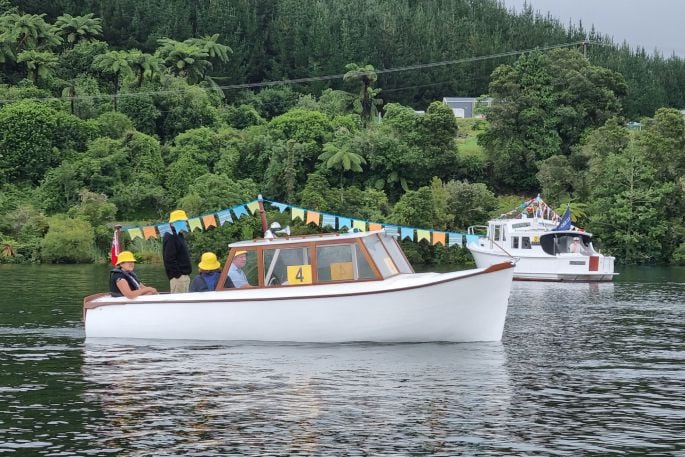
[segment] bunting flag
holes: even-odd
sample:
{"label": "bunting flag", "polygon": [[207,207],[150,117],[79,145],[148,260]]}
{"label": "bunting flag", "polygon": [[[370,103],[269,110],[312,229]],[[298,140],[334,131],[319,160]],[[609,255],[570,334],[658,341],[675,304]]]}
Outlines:
{"label": "bunting flag", "polygon": [[206,215],[202,217],[202,220],[205,230],[209,229],[211,227],[216,227],[217,225],[215,216],[210,214],[211,215]]}
{"label": "bunting flag", "polygon": [[303,221],[305,220],[304,209],[298,208],[291,208],[291,219],[293,220],[297,220],[295,219],[299,218]]}
{"label": "bunting flag", "polygon": [[233,211],[236,217],[236,219],[238,219],[244,215],[246,215],[248,214],[246,209],[243,205],[239,205],[239,206],[232,208]]}
{"label": "bunting flag", "polygon": [[156,229],[154,226],[147,226],[143,228],[143,234],[145,239],[147,240],[151,238],[157,238],[157,234]]}
{"label": "bunting flag", "polygon": [[111,248],[110,252],[111,258],[111,262],[112,266],[116,266],[117,264],[118,258],[120,251],[120,245],[118,237],[118,233],[115,229],[113,236]]}
{"label": "bunting flag", "polygon": [[402,240],[408,238],[413,241],[414,235],[414,230],[413,228],[401,227],[400,230],[400,236]]}
{"label": "bunting flag", "polygon": [[447,235],[443,232],[433,232],[433,236],[432,243],[434,245],[441,244],[444,246],[446,245],[445,240],[445,235]]}
{"label": "bunting flag", "polygon": [[170,224],[166,223],[158,226],[158,230],[160,234],[161,237],[168,233],[172,233]]}
{"label": "bunting flag", "polygon": [[141,229],[139,228],[130,228],[132,229],[128,229],[127,231],[131,240],[133,240],[138,237],[143,238],[143,234]]}
{"label": "bunting flag", "polygon": [[366,222],[361,220],[353,220],[352,224],[353,226],[352,228],[362,232],[365,232],[366,230]]}
{"label": "bunting flag", "polygon": [[217,213],[220,225],[224,225],[226,222],[230,223],[234,223],[229,209],[225,209]]}
{"label": "bunting flag", "polygon": [[454,233],[450,232],[448,235],[448,246],[451,247],[455,246],[462,247],[463,239],[463,238],[462,234]]}
{"label": "bunting flag", "polygon": [[417,237],[417,241],[425,240],[429,242],[430,244],[430,232],[427,230],[416,230]]}
{"label": "bunting flag", "polygon": [[258,211],[259,207],[259,202],[258,204],[257,200],[246,205],[249,210],[253,215]]}
{"label": "bunting flag", "polygon": [[396,226],[386,225],[384,228],[387,234],[394,236],[398,236],[399,234],[399,227]]}
{"label": "bunting flag", "polygon": [[477,235],[466,235],[466,239],[467,245],[472,244],[477,244],[478,242],[479,236]]}
{"label": "bunting flag", "polygon": [[338,229],[342,229],[343,227],[347,227],[348,229],[352,229],[352,224],[351,219],[348,218],[338,217]]}
{"label": "bunting flag", "polygon": [[201,221],[199,217],[195,217],[188,220],[188,224],[190,229],[190,233],[196,229],[200,229],[198,230],[202,231],[202,226]]}
{"label": "bunting flag", "polygon": [[320,213],[312,211],[308,211],[307,213],[306,224],[313,223],[318,226],[319,225],[320,217]]}
{"label": "bunting flag", "polygon": [[336,217],[332,215],[324,214],[323,217],[322,226],[329,226],[333,228],[334,230],[336,227]]}
{"label": "bunting flag", "polygon": [[374,223],[370,222],[369,225],[369,231],[377,231],[382,230],[382,225],[377,223]]}
{"label": "bunting flag", "polygon": [[280,203],[275,202],[271,202],[271,206],[276,207],[279,211],[281,213],[287,209],[288,209],[288,205],[287,205]]}
{"label": "bunting flag", "polygon": [[188,226],[187,221],[183,220],[181,220],[173,222],[173,226],[177,233],[180,233],[184,231],[188,232]]}

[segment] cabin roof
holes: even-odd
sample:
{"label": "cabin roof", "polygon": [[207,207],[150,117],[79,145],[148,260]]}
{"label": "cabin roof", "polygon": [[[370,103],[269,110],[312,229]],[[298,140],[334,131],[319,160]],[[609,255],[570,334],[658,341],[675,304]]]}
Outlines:
{"label": "cabin roof", "polygon": [[319,241],[328,241],[337,239],[343,242],[351,239],[362,238],[378,234],[386,234],[383,230],[376,231],[341,233],[329,233],[305,235],[299,235],[283,237],[271,239],[265,239],[261,238],[252,240],[240,241],[229,244],[229,248],[245,248],[259,246],[270,246],[287,244],[308,243]]}

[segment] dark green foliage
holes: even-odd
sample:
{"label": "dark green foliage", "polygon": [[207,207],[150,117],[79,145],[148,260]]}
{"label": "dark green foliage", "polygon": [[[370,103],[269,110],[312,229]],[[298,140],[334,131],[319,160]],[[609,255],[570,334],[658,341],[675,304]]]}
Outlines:
{"label": "dark green foliage", "polygon": [[36,184],[40,181],[47,170],[59,164],[69,151],[81,151],[85,149],[86,143],[93,135],[93,131],[86,123],[71,115],[53,109],[34,101],[21,101],[3,107],[0,111],[0,180],[7,182],[22,181]]}
{"label": "dark green foliage", "polygon": [[493,165],[493,177],[499,188],[523,191],[531,191],[538,187],[532,176],[537,172],[537,162],[558,154],[567,155],[587,128],[600,126],[620,109],[618,98],[625,93],[625,84],[621,76],[606,69],[593,66],[578,52],[560,49],[545,54],[537,52],[522,56],[514,66],[501,66],[493,73],[489,91],[494,98],[493,105],[488,111],[488,119],[491,123],[490,128],[480,136],[480,142],[486,149],[489,159]]}

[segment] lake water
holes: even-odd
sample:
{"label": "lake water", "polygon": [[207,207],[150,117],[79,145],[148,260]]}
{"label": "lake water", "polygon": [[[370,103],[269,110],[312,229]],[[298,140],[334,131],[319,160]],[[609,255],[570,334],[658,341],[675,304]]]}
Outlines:
{"label": "lake water", "polygon": [[[95,455],[169,456],[174,455],[555,455],[622,454],[685,455],[685,268],[625,268],[614,284],[514,283],[502,343],[438,344],[348,344],[342,345],[124,341],[106,344],[85,344],[81,316],[82,296],[107,289],[106,266],[0,266],[0,455],[90,456]],[[160,266],[139,265],[139,276],[161,289],[169,289]]]}

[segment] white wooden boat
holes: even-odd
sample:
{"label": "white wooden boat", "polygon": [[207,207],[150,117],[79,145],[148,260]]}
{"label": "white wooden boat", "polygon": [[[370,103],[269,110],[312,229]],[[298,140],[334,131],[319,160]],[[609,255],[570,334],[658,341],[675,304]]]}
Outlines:
{"label": "white wooden boat", "polygon": [[482,269],[509,259],[515,261],[514,280],[555,281],[611,281],[614,276],[614,257],[604,255],[596,251],[593,246],[591,233],[571,229],[567,230],[556,230],[559,224],[558,220],[548,219],[539,213],[536,217],[528,217],[524,214],[516,218],[500,218],[489,221],[487,226],[477,226],[469,227],[469,233],[473,235],[478,228],[486,228],[486,234],[466,244],[475,260],[477,266]]}
{"label": "white wooden boat", "polygon": [[[486,268],[446,273],[415,273],[394,237],[384,231],[362,233],[328,234],[262,239],[232,243],[227,260],[215,291],[198,293],[145,295],[130,299],[103,294],[86,297],[84,303],[85,337],[215,340],[244,340],[310,342],[415,342],[446,341],[451,342],[494,341],[501,340],[506,314],[514,264],[506,260]],[[239,251],[247,251],[248,261],[245,271],[253,287],[236,289],[225,281],[233,258]]]}

